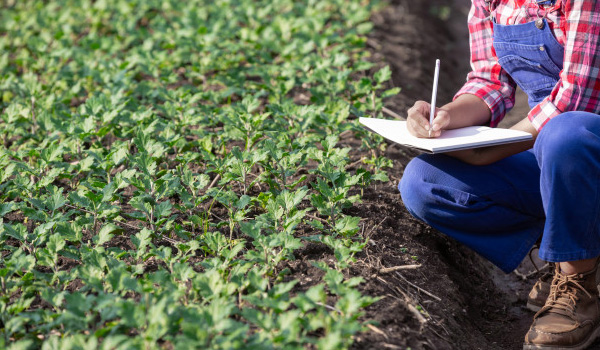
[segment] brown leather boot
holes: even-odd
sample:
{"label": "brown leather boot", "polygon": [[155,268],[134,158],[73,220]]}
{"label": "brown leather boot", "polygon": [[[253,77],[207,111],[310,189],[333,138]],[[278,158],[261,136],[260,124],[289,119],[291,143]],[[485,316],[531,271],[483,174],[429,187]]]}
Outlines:
{"label": "brown leather boot", "polygon": [[540,310],[545,304],[548,297],[550,293],[551,285],[554,275],[554,269],[552,268],[547,272],[542,275],[536,282],[533,287],[528,296],[526,307],[530,310],[536,312]]}
{"label": "brown leather boot", "polygon": [[[533,287],[528,296],[526,307],[530,310],[534,312],[538,311],[544,306],[547,299],[550,293],[550,288],[554,275],[555,263],[550,263],[550,270],[543,274],[536,282]],[[596,273],[596,281],[600,283],[600,267]],[[600,290],[600,284],[597,285],[599,292]]]}
{"label": "brown leather boot", "polygon": [[560,349],[579,350],[587,348],[600,334],[600,300],[595,278],[598,267],[589,272],[569,275],[562,274],[559,269],[559,264],[556,264],[556,268],[550,289],[550,294],[544,306],[534,315],[534,321],[525,337],[524,350],[540,349],[547,350],[556,350]]}

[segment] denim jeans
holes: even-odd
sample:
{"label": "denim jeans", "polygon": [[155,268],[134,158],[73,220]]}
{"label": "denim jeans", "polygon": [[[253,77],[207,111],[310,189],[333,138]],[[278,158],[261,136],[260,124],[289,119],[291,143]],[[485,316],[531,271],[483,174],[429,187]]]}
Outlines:
{"label": "denim jeans", "polygon": [[412,160],[407,166],[399,186],[403,202],[411,214],[476,251],[507,273],[518,266],[541,234],[540,259],[556,262],[593,258],[600,254],[600,115],[584,112],[568,112],[551,119],[541,131],[532,150],[523,152],[486,166],[469,165],[449,156],[424,154]]}

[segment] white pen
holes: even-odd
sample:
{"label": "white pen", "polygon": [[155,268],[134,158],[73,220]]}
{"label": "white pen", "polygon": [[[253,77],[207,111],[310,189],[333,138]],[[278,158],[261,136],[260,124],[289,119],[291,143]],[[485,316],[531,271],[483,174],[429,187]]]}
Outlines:
{"label": "white pen", "polygon": [[440,60],[436,59],[434,78],[432,93],[431,104],[429,126],[430,124],[429,133],[429,137],[431,137],[432,127],[432,123],[433,123],[436,105],[437,91],[438,87],[438,83],[440,64]]}

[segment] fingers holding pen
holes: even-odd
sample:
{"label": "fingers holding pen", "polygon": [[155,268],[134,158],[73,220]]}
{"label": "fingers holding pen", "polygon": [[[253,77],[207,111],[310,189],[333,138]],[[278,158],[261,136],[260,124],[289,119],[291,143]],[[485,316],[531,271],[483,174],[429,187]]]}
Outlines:
{"label": "fingers holding pen", "polygon": [[417,101],[407,112],[407,125],[410,133],[417,137],[425,138],[429,137],[429,131],[430,127],[429,122],[429,113],[430,104],[424,101]]}
{"label": "fingers holding pen", "polygon": [[435,116],[433,122],[431,126],[431,138],[440,137],[442,130],[447,128],[450,122],[450,117],[449,112],[445,110],[440,108],[436,108]]}
{"label": "fingers holding pen", "polygon": [[[440,60],[436,59],[431,103],[429,104],[424,101],[417,101],[413,107],[412,117],[410,113],[409,116],[413,120],[411,124],[409,124],[409,132],[418,137],[429,138],[439,137],[444,124],[449,125],[443,114],[438,118],[437,114],[439,110],[436,106],[437,91],[440,66]],[[425,135],[424,131],[428,132]]]}
{"label": "fingers holding pen", "polygon": [[[417,101],[407,112],[407,123],[409,131],[412,135],[422,138],[435,138],[440,136],[442,131],[447,128],[450,122],[450,116],[447,110],[439,108],[435,108],[435,116],[432,124],[430,126],[429,118],[431,105],[427,102],[423,101]],[[431,128],[431,133],[429,132]]]}

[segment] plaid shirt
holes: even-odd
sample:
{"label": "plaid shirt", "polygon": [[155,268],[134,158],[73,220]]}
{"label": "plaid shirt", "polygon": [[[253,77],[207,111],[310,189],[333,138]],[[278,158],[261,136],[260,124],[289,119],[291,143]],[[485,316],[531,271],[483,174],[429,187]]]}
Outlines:
{"label": "plaid shirt", "polygon": [[[564,64],[558,82],[549,95],[529,112],[528,117],[532,124],[538,131],[553,117],[566,111],[584,111],[600,114],[600,0],[558,0],[554,6],[539,6],[532,0],[502,0],[491,2],[497,4],[492,13],[498,24],[519,24],[533,21],[545,15],[550,27],[556,38],[564,47]],[[493,46],[492,23],[487,3],[483,0],[473,0],[468,19],[468,25],[470,34],[471,62],[472,71],[468,74],[466,84],[460,89],[455,98],[466,93],[476,95],[486,102],[492,113],[490,125],[495,127],[514,105],[515,83],[499,65]]]}

